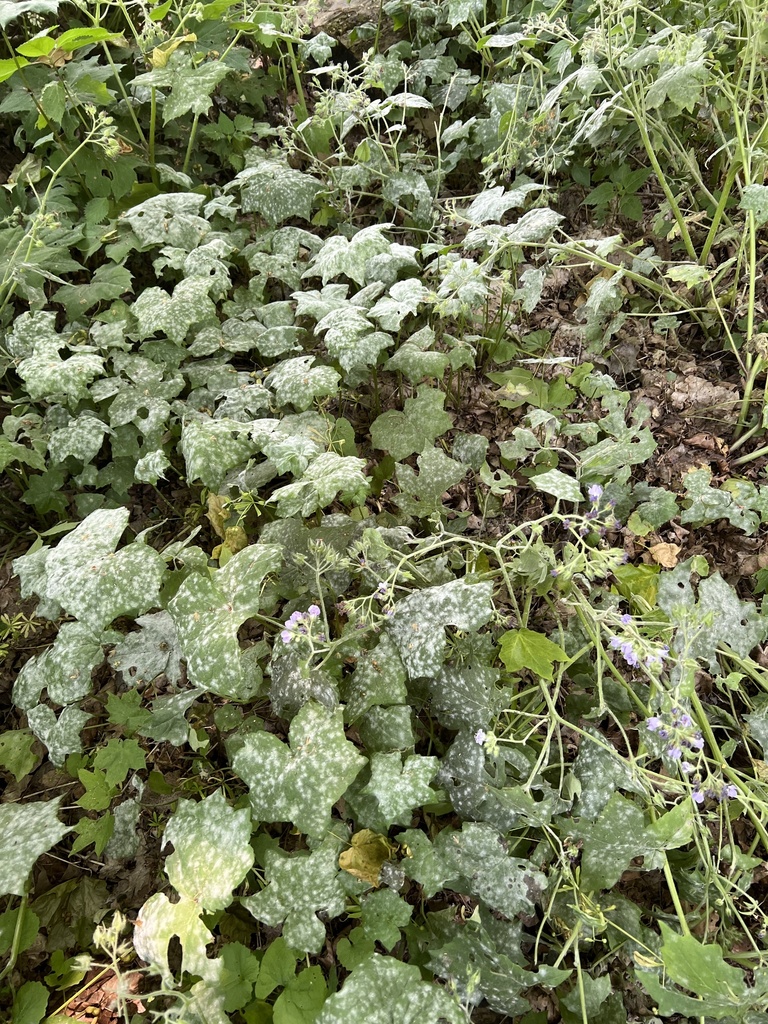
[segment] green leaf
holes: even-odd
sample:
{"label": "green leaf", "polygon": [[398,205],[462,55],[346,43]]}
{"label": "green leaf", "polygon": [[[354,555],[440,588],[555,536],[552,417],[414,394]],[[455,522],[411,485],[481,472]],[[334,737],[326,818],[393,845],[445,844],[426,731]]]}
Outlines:
{"label": "green leaf", "polygon": [[449,457],[439,448],[432,447],[424,450],[417,460],[419,471],[418,477],[411,467],[406,464],[398,464],[396,468],[397,481],[401,493],[395,497],[396,504],[408,514],[424,518],[443,508],[442,495],[462,480],[466,474],[466,468]]}
{"label": "green leaf", "polygon": [[295,854],[287,854],[279,849],[268,847],[263,856],[264,872],[269,883],[258,894],[242,899],[242,903],[256,919],[272,927],[282,926],[283,938],[292,948],[312,953],[319,952],[325,941],[326,933],[325,926],[316,915],[320,912],[329,920],[342,915],[346,908],[346,896],[339,877],[338,858],[340,842],[331,834],[313,852],[301,851]]}
{"label": "green leaf", "polygon": [[50,700],[61,705],[71,704],[91,692],[91,676],[93,669],[102,664],[104,657],[102,643],[107,640],[80,623],[66,623],[61,626],[54,645],[39,655],[33,655],[23,666],[14,683],[13,695],[14,703],[19,707],[26,710],[39,703],[41,692],[46,689]]}
{"label": "green leaf", "polygon": [[252,996],[253,987],[260,974],[260,962],[251,951],[239,942],[229,942],[222,948],[221,957],[224,967],[220,984],[220,988],[224,995],[224,1009],[228,1014],[243,1008]]}
{"label": "green leaf", "polygon": [[307,410],[315,398],[330,395],[336,392],[340,378],[339,373],[329,366],[313,366],[316,357],[309,355],[284,361],[276,365],[265,380],[266,384],[273,389],[277,403],[281,405],[291,404],[298,410]]}
{"label": "green leaf", "polygon": [[757,227],[761,227],[768,222],[768,186],[760,184],[749,184],[743,188],[739,206],[740,209],[753,213],[755,217],[755,222]]}
{"label": "green leaf", "polygon": [[376,646],[370,651],[362,651],[358,657],[354,672],[342,681],[342,700],[346,702],[345,717],[348,721],[353,722],[375,705],[401,705],[407,701],[406,672],[393,641],[386,633],[381,638]]}
{"label": "green leaf", "polygon": [[366,762],[345,737],[341,709],[330,711],[315,702],[309,702],[298,711],[290,726],[290,746],[283,743],[273,734],[262,732],[247,734],[232,759],[233,770],[248,786],[252,812],[255,820],[292,822],[299,831],[317,837],[324,835],[328,825],[332,807],[343,794]]}
{"label": "green leaf", "polygon": [[160,972],[164,987],[173,988],[173,977],[168,960],[168,946],[174,936],[178,937],[182,950],[181,971],[205,978],[214,978],[217,972],[215,963],[206,957],[206,945],[213,941],[213,936],[200,919],[198,906],[191,900],[183,897],[176,903],[171,903],[165,893],[155,893],[144,904],[139,911],[134,929],[133,942],[136,953],[141,959],[157,968]]}
{"label": "green leaf", "polygon": [[218,84],[233,70],[222,61],[207,61],[197,67],[191,67],[185,62],[189,59],[178,51],[170,57],[167,67],[155,68],[149,72],[135,77],[132,82],[133,87],[140,86],[171,89],[163,105],[163,125],[190,112],[196,115],[207,114],[213,103],[212,95]]}
{"label": "green leaf", "polygon": [[578,504],[583,501],[582,492],[578,481],[557,469],[552,469],[542,473],[538,473],[529,479],[535,489],[550,494],[559,499]]}
{"label": "green leaf", "polygon": [[143,290],[130,308],[137,321],[139,340],[144,340],[159,332],[163,333],[179,346],[183,343],[191,327],[216,319],[216,307],[209,295],[209,279],[189,277],[176,284],[171,295],[160,287],[148,287]]}
{"label": "green leaf", "polygon": [[686,59],[685,63],[675,64],[661,72],[646,94],[645,101],[649,109],[658,108],[668,99],[679,112],[686,110],[692,113],[701,95],[703,84],[707,74],[707,65],[703,56],[693,59]]}
{"label": "green leaf", "polygon": [[293,976],[275,1002],[273,1020],[275,1024],[312,1024],[316,1019],[328,995],[322,967],[313,965]]}
{"label": "green leaf", "polygon": [[434,1024],[464,1024],[466,1018],[459,1006],[446,990],[422,980],[419,968],[389,957],[373,954],[351,973],[340,990],[327,998],[316,1024],[360,1024],[362,1009],[367,1024]]}
{"label": "green leaf", "polygon": [[391,888],[383,888],[362,898],[361,903],[362,927],[368,937],[381,943],[389,952],[401,937],[401,930],[409,924],[414,909],[407,903]]}
{"label": "green leaf", "polygon": [[222,791],[218,790],[199,802],[182,800],[165,828],[164,841],[173,843],[174,853],[166,859],[165,870],[170,882],[181,896],[191,900],[205,911],[223,910],[232,902],[232,890],[242,882],[253,863],[254,856],[250,841],[252,827],[248,809],[234,811],[227,803]]}
{"label": "green leaf", "polygon": [[109,807],[111,802],[117,791],[116,787],[108,783],[106,775],[103,771],[89,771],[81,768],[78,772],[78,779],[85,789],[85,793],[78,799],[78,805],[87,810],[104,810]]}
{"label": "green leaf", "polygon": [[638,805],[614,792],[596,822],[574,827],[574,834],[583,839],[584,843],[582,855],[581,884],[586,892],[612,888],[636,856],[648,856],[657,847],[646,834],[644,815]]}
{"label": "green leaf", "polygon": [[276,989],[288,985],[296,972],[296,963],[301,954],[289,948],[284,938],[280,935],[268,945],[262,958],[260,973],[255,985],[254,994],[257,999],[267,999]]}
{"label": "green leaf", "polygon": [[63,338],[42,337],[35,346],[33,354],[19,362],[17,373],[25,383],[28,397],[33,401],[43,399],[50,401],[59,399],[72,408],[88,395],[88,385],[103,372],[103,358],[94,354],[74,354],[63,360],[59,353],[66,343]]}
{"label": "green leaf", "polygon": [[[159,586],[166,569],[162,556],[145,544],[136,540],[116,553],[116,546],[130,519],[128,508],[114,509],[100,509],[92,513],[54,548],[47,551],[42,577],[36,585],[36,592],[44,599],[56,601],[68,612],[97,633],[119,616],[143,614],[159,602]],[[26,555],[14,562],[15,571],[23,573]]]}
{"label": "green leaf", "polygon": [[554,663],[569,661],[568,655],[559,645],[551,641],[542,634],[525,628],[505,632],[500,639],[500,657],[508,671],[514,673],[526,668],[542,679],[552,680]]}
{"label": "green leaf", "polygon": [[187,471],[187,479],[191,482],[197,480],[212,491],[217,492],[227,473],[232,469],[246,462],[255,449],[248,437],[250,424],[227,419],[204,418],[192,419],[183,423],[180,448],[185,460]]}
{"label": "green leaf", "polygon": [[8,465],[17,462],[41,471],[45,470],[45,460],[42,454],[37,450],[18,442],[14,442],[5,437],[0,437],[0,472],[4,472]]}
{"label": "green leaf", "polygon": [[86,412],[81,414],[66,426],[52,433],[49,442],[49,457],[55,462],[62,462],[69,457],[74,457],[88,464],[95,458],[102,446],[105,434],[109,431],[108,426],[94,415]]}
{"label": "green leaf", "polygon": [[15,803],[0,805],[0,895],[13,894],[20,896],[24,894],[27,879],[37,859],[57,844],[70,829],[59,821],[57,816],[62,797],[23,804]]}
{"label": "green leaf", "polygon": [[[465,823],[460,832],[440,832],[440,844],[443,855],[451,870],[451,877],[463,879],[471,892],[494,909],[509,918],[532,913],[536,902],[546,887],[546,876],[534,869],[528,859],[510,857],[503,837],[494,826],[484,823]],[[465,891],[453,882],[449,882],[447,887]]]}
{"label": "green leaf", "polygon": [[55,292],[54,300],[64,306],[68,319],[74,320],[100,302],[108,302],[132,291],[131,284],[133,276],[129,270],[122,265],[111,263],[106,263],[96,269],[87,284],[73,285],[68,284],[61,287]]}
{"label": "green leaf", "polygon": [[12,22],[30,12],[43,15],[56,14],[61,0],[1,0],[0,5],[0,27],[4,29]]}
{"label": "green leaf", "polygon": [[144,753],[135,739],[119,739],[111,738],[106,745],[97,750],[93,763],[94,768],[105,772],[107,781],[110,786],[116,786],[123,783],[131,771],[142,771],[146,766],[146,761]]}
{"label": "green leaf", "polygon": [[388,451],[397,462],[411,455],[433,445],[435,440],[452,427],[452,418],[443,411],[446,396],[443,392],[423,386],[418,389],[417,397],[405,400],[403,412],[389,410],[381,414],[371,425],[371,439],[374,447]]}
{"label": "green leaf", "polygon": [[38,981],[27,981],[17,989],[14,994],[11,1024],[39,1024],[45,1014],[50,993],[44,984]]}
{"label": "green leaf", "polygon": [[31,772],[37,762],[37,756],[33,753],[34,737],[28,730],[17,729],[0,734],[0,765],[7,771],[11,773],[18,782]]}
{"label": "green leaf", "polygon": [[211,577],[193,574],[186,579],[168,606],[168,611],[175,624],[181,649],[187,661],[187,674],[192,684],[221,695],[241,700],[251,698],[261,685],[261,674],[257,666],[242,655],[237,633],[245,621],[258,611],[261,584],[267,575],[278,570],[281,563],[281,548],[277,545],[249,545],[230,559],[228,563]]}
{"label": "green leaf", "polygon": [[210,223],[198,215],[204,196],[194,193],[165,193],[150,198],[121,214],[120,220],[127,222],[142,247],[171,246],[188,252],[197,247],[211,231]]}
{"label": "green leaf", "polygon": [[380,298],[370,310],[368,315],[378,320],[383,331],[398,332],[405,317],[417,315],[420,306],[427,302],[430,295],[429,291],[416,277],[394,283],[391,287],[387,295]]}
{"label": "green leaf", "polygon": [[511,190],[505,190],[504,186],[500,185],[485,190],[476,197],[464,213],[464,217],[470,224],[475,225],[490,222],[498,223],[510,209],[522,206],[530,192],[541,190],[544,186],[533,182],[529,182]]}
{"label": "green leaf", "polygon": [[153,682],[159,675],[165,675],[172,686],[181,680],[181,660],[183,656],[174,622],[166,610],[137,617],[136,622],[140,629],[126,635],[122,641],[114,647],[108,659],[111,668],[120,672],[125,683],[134,686],[139,686]]}
{"label": "green leaf", "polygon": [[315,253],[303,277],[313,277],[320,276],[324,286],[332,279],[345,275],[361,287],[365,286],[368,262],[378,255],[388,253],[393,245],[383,232],[388,225],[377,225],[361,229],[349,240],[339,234],[331,235],[324,243],[321,249]]}
{"label": "green leaf", "polygon": [[364,771],[352,785],[346,796],[346,801],[359,825],[380,832],[385,832],[394,824],[405,825],[410,823],[414,809],[435,800],[436,794],[429,784],[437,772],[438,758],[415,755],[406,756],[404,762],[399,752],[384,753],[378,752],[372,755],[369,768]]}
{"label": "green leaf", "polygon": [[228,191],[237,186],[241,191],[241,208],[244,213],[259,213],[272,228],[296,216],[309,221],[316,195],[323,187],[318,179],[288,167],[285,163],[258,157],[251,166],[242,170],[224,190]]}
{"label": "green leaf", "polygon": [[[4,911],[0,915],[0,956],[4,956],[13,947],[15,936],[17,939],[17,952],[22,953],[29,949],[34,943],[37,937],[41,922],[37,915],[27,904],[22,912],[20,907]],[[17,928],[20,912],[22,917],[17,937]]]}
{"label": "green leaf", "polygon": [[364,474],[366,460],[351,456],[341,456],[332,451],[320,455],[312,462],[299,480],[274,491],[269,500],[276,503],[280,517],[302,516],[306,518],[316,511],[327,508],[338,496],[346,505],[361,506],[370,491],[369,480]]}
{"label": "green leaf", "polygon": [[112,837],[114,832],[115,818],[111,812],[94,819],[83,817],[75,824],[73,831],[78,835],[72,845],[72,854],[78,853],[93,844],[97,856],[101,856]]}
{"label": "green leaf", "polygon": [[28,723],[34,734],[48,749],[49,758],[55,766],[60,767],[70,753],[80,752],[81,746],[80,733],[86,722],[91,718],[91,714],[71,705],[64,708],[57,719],[53,711],[45,705],[38,705],[27,712]]}
{"label": "green leaf", "polygon": [[462,580],[454,580],[446,584],[418,591],[399,601],[389,622],[388,630],[398,649],[401,658],[411,678],[432,675],[439,671],[444,659],[447,643],[445,626],[452,625],[459,629],[474,632],[488,621],[492,613],[492,583],[468,584]]}

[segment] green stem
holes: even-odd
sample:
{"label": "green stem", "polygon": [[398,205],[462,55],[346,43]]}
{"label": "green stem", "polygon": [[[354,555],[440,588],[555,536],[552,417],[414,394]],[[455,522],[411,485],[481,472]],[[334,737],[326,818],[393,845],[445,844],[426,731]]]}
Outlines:
{"label": "green stem", "polygon": [[191,158],[199,121],[199,113],[195,113],[190,133],[182,170],[184,174],[187,174]]}
{"label": "green stem", "polygon": [[17,961],[21,939],[24,918],[26,913],[28,897],[26,893],[22,897],[17,913],[17,917],[15,925],[13,938],[8,962],[0,973],[0,981],[7,976],[13,969]]}

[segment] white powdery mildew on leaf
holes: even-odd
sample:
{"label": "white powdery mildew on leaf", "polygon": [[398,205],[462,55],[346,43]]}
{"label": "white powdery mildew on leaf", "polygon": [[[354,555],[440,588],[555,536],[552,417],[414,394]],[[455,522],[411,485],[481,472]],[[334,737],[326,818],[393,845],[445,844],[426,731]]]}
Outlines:
{"label": "white powdery mildew on leaf", "polygon": [[447,839],[454,834],[454,830],[448,828],[439,834],[444,838],[438,847],[419,829],[410,829],[397,835],[396,839],[408,850],[407,855],[401,863],[407,877],[419,883],[422,887],[425,899],[429,899],[446,886],[455,874],[455,868],[444,852]]}
{"label": "white powdery mildew on leaf", "polygon": [[182,948],[182,971],[205,978],[215,978],[217,972],[216,961],[209,960],[206,955],[206,946],[213,940],[213,936],[200,919],[198,906],[191,899],[183,898],[173,905],[164,893],[156,893],[144,903],[138,914],[133,937],[134,947],[139,958],[160,970],[164,987],[173,987],[173,977],[168,961],[168,946],[174,936],[178,937]]}
{"label": "white powdery mildew on leaf", "polygon": [[16,706],[26,710],[39,703],[41,693],[46,687],[49,699],[60,705],[71,704],[91,691],[91,673],[103,660],[102,638],[82,623],[66,623],[61,626],[55,644],[40,655],[31,657],[23,667],[14,683],[13,699]]}
{"label": "white powdery mildew on leaf", "polygon": [[445,626],[452,625],[465,631],[475,631],[488,621],[492,613],[492,583],[468,584],[461,580],[455,580],[443,585],[413,593],[398,603],[388,627],[411,679],[439,673],[445,655],[446,645]]}
{"label": "white powdery mildew on leaf", "polygon": [[292,721],[290,729],[290,747],[273,735],[264,732],[245,735],[242,747],[235,754],[232,761],[234,771],[249,787],[249,796],[253,815],[256,820],[271,822],[292,822],[298,830],[310,836],[322,836],[327,828],[332,808],[367,761],[344,736],[341,707],[331,711],[313,701],[303,706]]}
{"label": "white powdery mildew on leaf", "polygon": [[169,821],[164,834],[164,842],[173,843],[174,853],[166,859],[165,870],[169,880],[180,895],[191,900],[205,911],[223,910],[232,902],[232,890],[242,882],[253,863],[254,855],[250,842],[252,828],[250,812],[246,809],[236,811],[229,807],[221,790],[198,802],[183,800]]}
{"label": "white powdery mildew on leaf", "polygon": [[577,814],[582,817],[593,820],[599,815],[616,789],[620,788],[641,795],[645,795],[645,790],[639,778],[635,778],[630,764],[611,747],[607,746],[605,740],[594,727],[587,725],[585,730],[594,738],[594,742],[583,738],[573,769],[575,777],[581,785],[577,806]]}
{"label": "white powdery mildew on leaf", "polygon": [[371,439],[374,447],[390,452],[395,461],[399,461],[416,452],[420,452],[433,444],[437,437],[452,427],[453,421],[450,415],[444,412],[445,394],[436,389],[423,386],[418,389],[417,397],[405,400],[403,412],[391,408],[380,415],[371,426]]}
{"label": "white powdery mildew on leaf", "polygon": [[158,449],[139,459],[136,463],[134,473],[135,482],[157,485],[158,479],[165,479],[165,472],[171,464],[164,451]]}
{"label": "white powdery mildew on leaf", "polygon": [[12,894],[22,896],[30,872],[38,857],[55,846],[70,829],[59,821],[57,815],[62,797],[26,804],[11,803],[0,806],[0,895]]}
{"label": "white powdery mildew on leaf", "polygon": [[348,721],[353,722],[375,705],[398,705],[407,703],[406,672],[393,641],[386,633],[381,638],[377,646],[370,651],[361,652],[356,664],[354,672],[342,681],[342,699],[346,704],[346,717]]}
{"label": "white powdery mildew on leaf", "polygon": [[352,456],[341,456],[334,452],[325,452],[314,460],[298,482],[276,489],[269,499],[278,505],[278,512],[281,517],[291,517],[299,514],[305,517],[330,505],[337,496],[347,505],[361,505],[369,492],[369,479],[364,474],[365,460]]}
{"label": "white powdery mildew on leaf", "polygon": [[383,233],[391,224],[366,227],[360,230],[349,240],[340,235],[331,235],[312,259],[309,269],[305,272],[304,277],[321,276],[324,286],[333,278],[345,275],[362,287],[366,281],[366,264],[371,259],[390,250],[392,243]]}
{"label": "white powdery mildew on leaf", "polygon": [[438,842],[455,875],[465,879],[471,892],[499,912],[510,918],[522,913],[530,913],[547,884],[546,876],[532,868],[530,861],[509,856],[503,844],[501,833],[488,823],[465,823],[460,832],[451,833],[443,843]]}
{"label": "white powdery mildew on leaf", "polygon": [[429,784],[438,770],[438,758],[430,756],[410,755],[403,761],[400,752],[373,753],[370,763],[370,778],[360,789],[354,783],[346,799],[360,825],[378,832],[386,832],[392,824],[407,825],[411,821],[413,809],[434,801],[436,794]]}
{"label": "white powdery mildew on leaf", "polygon": [[44,597],[54,599],[68,612],[97,632],[121,615],[135,615],[144,613],[157,604],[161,579],[167,569],[162,557],[153,549],[141,542],[134,542],[118,552],[114,550],[129,518],[128,509],[104,509],[93,512],[48,555],[45,566]]}
{"label": "white powdery mildew on leaf", "polygon": [[143,290],[130,309],[139,323],[139,340],[143,340],[160,331],[177,344],[181,344],[192,326],[216,319],[216,308],[208,293],[209,287],[207,279],[195,277],[182,280],[175,286],[172,296],[159,287],[151,287]]}
{"label": "white powdery mildew on leaf", "polygon": [[180,662],[182,655],[175,626],[167,610],[138,617],[135,622],[141,629],[127,635],[114,649],[108,660],[111,667],[119,671],[125,683],[135,686],[151,682],[163,673],[171,684],[177,684],[181,677]]}
{"label": "white powdery mildew on leaf", "polygon": [[86,722],[90,719],[91,715],[72,705],[65,707],[61,712],[58,718],[50,708],[41,704],[27,712],[28,723],[35,736],[47,747],[50,761],[57,767],[61,767],[69,754],[79,752],[82,748],[80,733]]}
{"label": "white powdery mildew on leaf", "polygon": [[127,221],[142,246],[171,245],[191,252],[211,231],[210,223],[198,215],[204,197],[195,193],[167,193],[152,197],[122,214],[120,220]]}
{"label": "white powdery mildew on leaf", "polygon": [[240,172],[230,184],[225,187],[226,192],[237,186],[241,189],[241,208],[244,213],[260,213],[271,227],[298,216],[309,221],[315,196],[322,186],[316,178],[293,169],[278,161],[258,158],[253,165]]}
{"label": "white powdery mildew on leaf", "polygon": [[428,300],[430,292],[420,281],[414,278],[397,282],[390,287],[388,295],[379,299],[369,312],[370,316],[377,319],[383,330],[395,332],[399,330],[404,319],[410,315],[416,315],[420,306]]}
{"label": "white powdery mildew on leaf", "polygon": [[317,913],[323,913],[328,920],[345,913],[346,895],[339,877],[338,857],[340,843],[333,837],[329,837],[314,851],[288,854],[278,849],[268,849],[264,855],[264,871],[269,883],[260,892],[241,901],[255,918],[272,927],[283,926],[283,937],[290,948],[316,954],[322,948],[326,935],[325,925],[317,918]]}
{"label": "white powdery mildew on leaf", "polygon": [[277,403],[281,405],[291,404],[300,411],[309,408],[315,398],[333,394],[337,389],[340,378],[339,373],[329,366],[312,366],[316,358],[310,354],[281,362],[275,366],[265,380],[266,384],[273,389]]}
{"label": "white powdery mildew on leaf", "polygon": [[100,451],[105,434],[109,431],[109,427],[95,416],[88,414],[82,414],[66,426],[52,433],[48,445],[49,458],[58,464],[69,457],[79,458],[83,463],[90,463]]}
{"label": "white powdery mildew on leaf", "polygon": [[75,354],[63,360],[58,352],[66,344],[63,338],[56,339],[43,338],[35,346],[34,353],[19,363],[17,373],[25,383],[28,398],[33,401],[44,399],[50,400],[60,397],[71,408],[88,395],[88,386],[95,378],[103,373],[103,358],[94,354]]}
{"label": "white powdery mildew on leaf", "polygon": [[258,611],[260,586],[265,576],[279,568],[283,551],[279,545],[252,545],[239,552],[212,578],[195,574],[189,576],[167,607],[176,627],[180,645],[187,662],[188,677],[192,683],[218,694],[236,699],[246,699],[254,694],[260,682],[260,675],[255,683],[247,662],[242,657],[237,632],[245,620]]}
{"label": "white powdery mildew on leaf", "polygon": [[373,326],[358,307],[349,303],[343,308],[331,310],[318,322],[316,332],[326,332],[325,342],[329,355],[338,362],[347,373],[364,370],[376,364],[380,352],[392,346],[394,340],[390,335],[380,331],[375,331]]}
{"label": "white powdery mildew on leaf", "polygon": [[476,197],[464,213],[467,220],[473,225],[489,222],[499,222],[509,209],[522,206],[529,192],[543,189],[542,185],[531,182],[511,190],[506,190],[501,185],[485,190]]}
{"label": "white powdery mildew on leaf", "polygon": [[500,674],[497,669],[485,665],[463,666],[447,664],[429,683],[434,712],[441,723],[450,729],[475,729],[487,727],[501,708],[502,692],[495,687]]}
{"label": "white powdery mildew on leaf", "polygon": [[359,1024],[363,1016],[366,1024],[453,1024],[464,1024],[466,1017],[459,1006],[446,990],[424,981],[418,967],[375,953],[352,972],[340,991],[332,994],[325,1003],[315,1024]]}
{"label": "white powdery mildew on leaf", "polygon": [[608,889],[613,887],[635,857],[648,857],[658,846],[658,841],[652,833],[646,832],[645,817],[641,808],[618,793],[614,792],[596,822],[573,825],[573,835],[584,840],[582,859],[581,880],[586,890]]}
{"label": "white powdery mildew on leaf", "polygon": [[248,437],[250,424],[222,418],[201,417],[183,423],[180,447],[186,463],[188,481],[198,480],[211,490],[216,491],[229,470],[247,461],[255,449]]}

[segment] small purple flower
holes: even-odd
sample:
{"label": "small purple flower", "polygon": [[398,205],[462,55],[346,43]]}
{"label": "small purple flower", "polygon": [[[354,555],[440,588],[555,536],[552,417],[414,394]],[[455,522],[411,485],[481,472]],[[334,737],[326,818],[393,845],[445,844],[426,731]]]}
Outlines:
{"label": "small purple flower", "polygon": [[389,617],[393,616],[394,614],[394,608],[391,607],[384,610],[384,614]]}
{"label": "small purple flower", "polygon": [[313,604],[308,607],[307,614],[312,618],[318,618],[321,614],[321,610],[317,604]]}
{"label": "small purple flower", "polygon": [[620,637],[615,636],[610,637],[610,645],[612,649],[616,650],[621,647],[623,642]]}
{"label": "small purple flower", "polygon": [[694,802],[700,805],[704,802],[705,798],[704,794],[699,790],[695,790],[692,794],[692,798]]}
{"label": "small purple flower", "polygon": [[693,725],[693,721],[691,717],[686,713],[682,713],[675,723],[678,728],[689,728]]}
{"label": "small purple flower", "polygon": [[633,620],[631,615],[627,613],[621,615],[620,619],[621,625],[627,625],[631,624]]}
{"label": "small purple flower", "polygon": [[603,494],[603,487],[598,484],[593,484],[588,489],[588,497],[593,504],[597,504],[600,500]]}
{"label": "small purple flower", "polygon": [[285,629],[281,631],[280,637],[284,644],[288,644],[293,640],[293,633],[289,629]]}
{"label": "small purple flower", "polygon": [[389,589],[387,583],[383,581],[379,581],[377,588],[377,594],[387,595]]}
{"label": "small purple flower", "polygon": [[691,763],[687,761],[683,761],[680,767],[684,774],[690,774],[694,771],[694,767]]}
{"label": "small purple flower", "polygon": [[617,503],[616,499],[609,499],[608,504],[608,506],[612,509],[616,507]]}
{"label": "small purple flower", "polygon": [[704,741],[702,735],[698,734],[690,741],[691,749],[702,750],[704,746]]}
{"label": "small purple flower", "polygon": [[478,729],[478,730],[475,734],[474,739],[475,743],[481,746],[485,743],[487,736],[486,732],[482,729]]}
{"label": "small purple flower", "polygon": [[597,510],[594,509],[587,512],[585,516],[586,519],[593,520],[597,518],[598,514]]}
{"label": "small purple flower", "polygon": [[673,760],[680,760],[682,754],[682,750],[678,747],[672,747],[668,748],[666,752],[668,757]]}
{"label": "small purple flower", "polygon": [[653,732],[659,729],[662,724],[662,720],[657,716],[650,716],[646,721],[646,726],[648,730]]}
{"label": "small purple flower", "polygon": [[552,569],[549,575],[553,578],[555,578],[559,576],[559,570],[557,569]]}
{"label": "small purple flower", "polygon": [[735,799],[738,795],[738,788],[733,784],[729,784],[724,787],[722,793],[722,799]]}
{"label": "small purple flower", "polygon": [[658,735],[662,740],[666,740],[669,736],[669,731],[665,728],[658,728]]}
{"label": "small purple flower", "polygon": [[304,617],[303,613],[298,611],[294,611],[286,622],[286,626],[293,625],[298,623],[302,621]]}
{"label": "small purple flower", "polygon": [[634,650],[630,641],[622,643],[620,650],[625,662],[631,667],[636,666],[639,662],[638,656]]}
{"label": "small purple flower", "polygon": [[572,524],[570,519],[564,519],[562,525],[563,529],[566,530],[570,529],[570,528]]}

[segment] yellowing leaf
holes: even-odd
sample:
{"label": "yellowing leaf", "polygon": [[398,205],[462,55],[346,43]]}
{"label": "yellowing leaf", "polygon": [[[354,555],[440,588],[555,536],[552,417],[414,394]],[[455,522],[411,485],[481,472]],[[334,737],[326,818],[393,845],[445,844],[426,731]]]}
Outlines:
{"label": "yellowing leaf", "polygon": [[518,672],[525,667],[543,679],[552,680],[554,663],[568,661],[568,657],[561,647],[541,634],[526,628],[515,630],[508,630],[500,639],[500,658],[509,672]]}
{"label": "yellowing leaf", "polygon": [[374,886],[378,886],[380,873],[382,865],[391,858],[397,849],[397,844],[391,842],[386,836],[369,829],[363,829],[353,835],[350,848],[342,852],[339,857],[339,866],[348,873]]}

